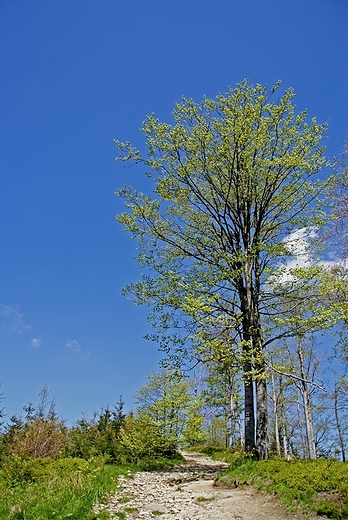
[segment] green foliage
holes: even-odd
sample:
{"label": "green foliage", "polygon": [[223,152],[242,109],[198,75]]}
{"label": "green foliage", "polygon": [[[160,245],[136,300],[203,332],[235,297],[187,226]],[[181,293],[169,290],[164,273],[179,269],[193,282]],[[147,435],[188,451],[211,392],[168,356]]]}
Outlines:
{"label": "green foliage", "polygon": [[167,369],[156,373],[151,373],[148,377],[147,383],[136,392],[135,399],[137,410],[140,414],[146,414],[157,427],[159,432],[170,440],[177,445],[182,436],[182,431],[187,411],[190,404],[190,382],[182,377],[180,373],[172,369]]}
{"label": "green foliage", "polygon": [[205,419],[201,412],[202,402],[200,398],[196,398],[191,405],[188,410],[182,433],[183,437],[183,443],[185,447],[205,443],[207,439],[207,432],[204,428]]}
{"label": "green foliage", "polygon": [[[184,98],[174,107],[172,124],[160,121],[153,114],[146,118],[142,128],[148,148],[148,155],[144,156],[130,144],[114,141],[121,160],[144,164],[154,182],[153,196],[144,195],[130,188],[122,188],[117,194],[124,198],[127,211],[116,217],[139,243],[139,266],[143,271],[141,281],[128,287],[125,292],[132,295],[136,303],[147,305],[150,309],[150,320],[156,331],[153,336],[160,344],[161,348],[180,365],[185,359],[219,363],[231,358],[244,376],[246,416],[257,418],[256,430],[253,421],[247,421],[245,431],[245,444],[250,451],[257,445],[261,458],[267,456],[267,392],[265,386],[265,348],[281,336],[288,337],[298,332],[318,331],[335,323],[336,316],[331,307],[319,302],[315,288],[322,271],[308,265],[287,271],[287,264],[301,255],[295,245],[286,241],[286,237],[301,232],[306,238],[326,221],[327,215],[319,203],[326,182],[317,177],[325,162],[320,142],[326,129],[304,111],[296,114],[293,89],[288,89],[275,103],[271,98],[281,85],[279,81],[269,92],[259,84],[252,85],[245,81],[212,99],[204,98],[200,103]],[[315,251],[306,239],[302,251],[310,259]],[[252,394],[254,381],[257,387],[256,400]],[[305,314],[303,305],[298,307],[301,300],[306,302]],[[289,309],[300,310],[289,314]]]}
{"label": "green foliage", "polygon": [[75,520],[91,520],[104,517],[96,516],[92,511],[93,505],[110,491],[116,489],[116,477],[131,468],[118,466],[106,465],[104,460],[100,458],[89,461],[78,459],[35,459],[29,460],[12,457],[6,463],[0,471],[0,518],[7,520],[21,519],[30,520],[66,519],[71,517]]}
{"label": "green foliage", "polygon": [[244,450],[242,448],[238,449],[234,448],[222,448],[221,446],[211,445],[204,446],[199,446],[193,447],[194,451],[205,454],[209,456],[214,460],[222,460],[230,464],[234,468],[244,463],[249,460],[253,460],[252,454],[248,453]]}
{"label": "green foliage", "polygon": [[171,437],[167,437],[162,434],[157,426],[153,424],[151,417],[145,414],[141,414],[137,419],[133,415],[129,415],[125,420],[120,432],[120,442],[122,449],[122,453],[121,457],[124,462],[138,462],[142,459],[150,458],[163,457],[171,458],[177,455],[176,445]]}
{"label": "green foliage", "polygon": [[[45,465],[49,466],[53,459],[57,459],[57,464],[62,457],[69,457],[74,460],[88,461],[100,457],[105,461],[118,464],[122,462],[154,465],[154,458],[161,460],[159,464],[164,464],[163,459],[177,457],[176,444],[172,436],[152,420],[150,416],[145,414],[135,417],[131,414],[127,418],[123,411],[124,404],[121,398],[119,403],[112,409],[107,407],[96,413],[92,420],[82,418],[73,427],[67,428],[57,417],[52,406],[49,407],[50,413],[45,413],[46,408],[40,404],[37,409],[31,404],[25,407],[26,415],[24,419],[20,417],[12,417],[11,422],[0,437],[0,466],[9,486],[35,481],[37,467],[42,474]],[[45,400],[48,394],[46,388],[44,394]],[[65,466],[70,463],[65,462]]]}
{"label": "green foliage", "polygon": [[341,258],[346,258],[348,251],[348,176],[348,138],[345,138],[343,150],[339,156],[335,158],[334,164],[335,168],[335,175],[332,183],[328,186],[327,194],[332,207],[332,211],[329,232],[327,232],[325,238],[330,241],[334,248]]}
{"label": "green foliage", "polygon": [[332,518],[342,519],[348,516],[348,465],[334,460],[321,459],[313,460],[295,460],[287,461],[283,459],[273,459],[266,461],[256,461],[251,458],[247,458],[241,454],[220,453],[219,456],[232,464],[227,473],[219,477],[225,482],[247,482],[268,491],[276,493],[279,498],[290,507],[297,503],[303,507]]}
{"label": "green foliage", "polygon": [[183,445],[187,446],[204,441],[206,436],[203,426],[205,417],[201,414],[202,402],[201,398],[194,394],[192,383],[187,377],[183,377],[180,371],[168,368],[156,373],[149,374],[147,383],[136,392],[135,400],[137,405],[137,411],[141,416],[146,415],[158,429],[159,433],[174,445]]}
{"label": "green foliage", "polygon": [[147,471],[164,468],[183,462],[182,457],[178,456],[169,460],[162,457],[157,458],[151,457],[139,460],[139,466],[128,464],[126,466],[109,464],[106,458],[100,457],[93,458],[89,461],[77,458],[51,459],[25,459],[17,457],[9,457],[0,471],[0,518],[4,520],[43,520],[54,519],[65,520],[69,518],[76,520],[100,520],[109,518],[104,511],[97,514],[93,513],[93,508],[96,503],[102,503],[110,492],[117,491],[117,478],[120,474],[129,476],[137,470],[143,470]]}
{"label": "green foliage", "polygon": [[97,414],[90,421],[85,418],[80,419],[75,426],[70,429],[66,445],[66,455],[88,459],[91,457],[100,455],[108,457],[110,461],[119,462],[120,458],[120,444],[119,440],[120,434],[120,430],[125,418],[123,411],[124,402],[120,398],[120,402],[111,410],[107,407]]}
{"label": "green foliage", "polygon": [[[199,328],[221,328],[232,326],[240,330],[247,313],[244,291],[255,289],[256,305],[266,305],[261,293],[273,269],[294,254],[283,240],[285,235],[299,228],[319,225],[325,216],[313,203],[325,183],[312,179],[324,164],[323,147],[319,144],[326,126],[318,124],[314,118],[307,123],[307,111],[295,114],[294,91],[289,88],[277,103],[271,101],[272,94],[281,86],[279,81],[269,93],[260,85],[252,86],[246,80],[214,99],[204,98],[201,104],[185,98],[173,110],[174,124],[163,123],[152,115],[145,120],[142,127],[148,146],[148,156],[144,157],[129,144],[116,141],[116,146],[121,155],[120,160],[129,160],[147,165],[155,182],[154,199],[125,187],[118,194],[125,198],[128,211],[116,217],[140,243],[139,265],[155,276],[146,275],[140,283],[129,287],[137,302],[154,305],[154,319],[166,336],[169,326],[179,321],[178,314],[170,315],[169,308],[179,311]],[[163,337],[163,348],[169,345]],[[201,345],[201,338],[194,339]]]}
{"label": "green foliage", "polygon": [[25,414],[25,418],[14,416],[10,418],[10,424],[6,425],[4,434],[0,438],[0,460],[6,456],[12,456],[40,458],[62,456],[66,441],[67,429],[64,423],[56,414],[54,401],[49,399],[50,391],[46,385],[39,394],[39,402],[36,407],[31,403],[24,407]]}

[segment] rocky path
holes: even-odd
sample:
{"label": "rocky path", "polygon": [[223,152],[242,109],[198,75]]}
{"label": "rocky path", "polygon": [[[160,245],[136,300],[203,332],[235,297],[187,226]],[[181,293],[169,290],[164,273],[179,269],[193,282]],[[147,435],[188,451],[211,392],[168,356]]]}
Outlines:
{"label": "rocky path", "polygon": [[272,496],[258,492],[252,487],[226,489],[214,486],[214,479],[217,474],[227,468],[227,464],[215,461],[198,454],[185,454],[186,464],[166,471],[144,472],[139,472],[132,476],[119,478],[119,488],[115,495],[110,496],[107,504],[97,506],[96,510],[105,509],[109,512],[111,518],[120,518],[120,513],[124,513],[126,518],[130,520],[134,518],[151,519],[159,517],[163,520],[281,520],[302,519],[301,515],[290,515],[285,510]]}

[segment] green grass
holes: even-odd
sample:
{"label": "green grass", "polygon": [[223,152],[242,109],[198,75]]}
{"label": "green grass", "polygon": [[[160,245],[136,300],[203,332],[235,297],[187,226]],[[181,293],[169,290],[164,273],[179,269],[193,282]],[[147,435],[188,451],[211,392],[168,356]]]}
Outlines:
{"label": "green grass", "polygon": [[276,458],[266,461],[256,461],[249,457],[242,457],[244,455],[225,452],[216,454],[214,458],[222,458],[231,464],[230,469],[219,477],[218,481],[227,483],[242,482],[254,485],[262,489],[276,494],[281,501],[290,508],[300,507],[308,511],[314,511],[320,515],[325,515],[330,518],[341,519],[348,518],[348,463],[344,463],[334,460],[319,459],[315,460],[297,460],[287,461]]}
{"label": "green grass", "polygon": [[105,459],[99,457],[89,461],[71,458],[54,460],[50,459],[37,459],[27,460],[16,457],[12,457],[5,462],[0,470],[0,520],[103,520],[108,518],[107,513],[103,512],[96,515],[92,512],[93,506],[97,501],[101,502],[111,492],[117,490],[117,476],[124,474],[131,478],[136,471],[161,468],[182,462],[181,458],[168,461],[164,459],[155,460],[149,459],[139,462],[138,466],[130,464],[126,466],[107,464]]}
{"label": "green grass", "polygon": [[116,488],[118,476],[131,468],[120,466],[108,465],[101,459],[89,461],[78,459],[65,459],[53,460],[47,459],[25,460],[15,458],[6,462],[0,472],[0,518],[5,520],[47,520],[51,519],[68,520],[106,518],[105,513],[97,516],[92,513],[93,505],[108,493]]}

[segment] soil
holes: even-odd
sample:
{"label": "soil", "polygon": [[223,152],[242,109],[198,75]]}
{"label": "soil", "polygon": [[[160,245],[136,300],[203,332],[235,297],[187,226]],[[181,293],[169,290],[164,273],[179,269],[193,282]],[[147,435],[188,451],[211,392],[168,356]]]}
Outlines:
{"label": "soil", "polygon": [[225,463],[214,461],[205,456],[193,453],[185,454],[186,464],[165,471],[143,472],[138,472],[134,476],[120,477],[118,482],[119,486],[116,494],[109,497],[107,504],[96,506],[96,512],[105,509],[109,512],[111,518],[120,518],[120,513],[124,513],[126,518],[130,520],[134,518],[151,519],[159,517],[163,520],[299,520],[318,517],[314,516],[303,516],[299,513],[290,513],[278,502],[274,496],[258,491],[251,486],[235,484],[232,488],[216,486],[215,477],[229,466]]}

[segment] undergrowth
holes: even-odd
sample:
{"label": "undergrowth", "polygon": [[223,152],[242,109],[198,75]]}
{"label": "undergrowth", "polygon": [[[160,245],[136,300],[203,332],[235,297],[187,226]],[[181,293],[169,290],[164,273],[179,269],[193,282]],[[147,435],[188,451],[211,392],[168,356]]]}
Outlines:
{"label": "undergrowth", "polygon": [[231,484],[237,482],[244,484],[251,484],[266,491],[273,493],[290,509],[298,507],[308,511],[313,511],[320,515],[324,515],[329,518],[340,519],[348,518],[348,463],[343,463],[333,459],[299,460],[287,461],[283,459],[275,458],[265,461],[257,461],[241,452],[234,452],[227,450],[208,450],[203,450],[215,459],[224,460],[231,464],[229,470],[217,478],[220,483]]}
{"label": "undergrowth", "polygon": [[162,458],[156,459],[149,458],[139,461],[138,465],[131,464],[123,465],[108,464],[106,458],[98,457],[88,461],[77,458],[70,458],[53,460],[48,458],[44,459],[26,459],[18,457],[10,457],[3,465],[0,471],[0,519],[5,520],[48,520],[52,519],[61,520],[104,520],[108,518],[106,512],[93,513],[93,505],[104,500],[110,492],[116,490],[118,475],[125,474],[130,477],[137,470],[151,470],[176,464],[182,461],[180,457],[170,460]]}

